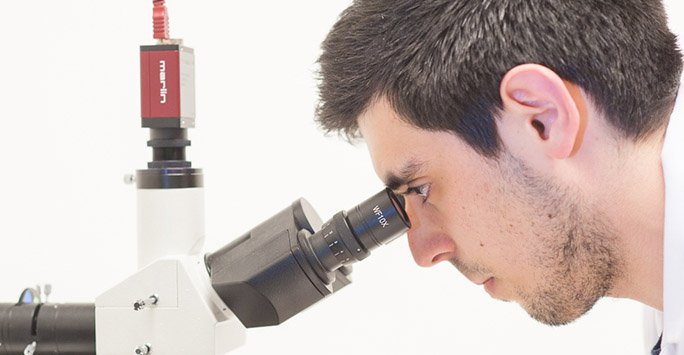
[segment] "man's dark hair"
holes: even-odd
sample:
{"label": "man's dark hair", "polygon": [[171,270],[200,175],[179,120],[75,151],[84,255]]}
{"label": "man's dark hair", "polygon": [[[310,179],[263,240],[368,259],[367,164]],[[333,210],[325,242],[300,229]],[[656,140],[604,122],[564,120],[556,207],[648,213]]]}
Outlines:
{"label": "man's dark hair", "polygon": [[407,122],[424,129],[452,131],[485,156],[496,156],[500,148],[495,119],[502,108],[499,88],[501,80],[508,70],[522,63],[535,63],[548,67],[563,79],[576,84],[587,93],[614,128],[625,137],[638,141],[665,126],[679,86],[682,63],[675,36],[669,31],[663,6],[660,0],[357,0],[344,11],[322,45],[323,52],[320,58],[320,101],[317,111],[317,121],[327,132],[339,132],[351,139],[359,136],[357,118],[377,98],[386,97],[394,110]]}

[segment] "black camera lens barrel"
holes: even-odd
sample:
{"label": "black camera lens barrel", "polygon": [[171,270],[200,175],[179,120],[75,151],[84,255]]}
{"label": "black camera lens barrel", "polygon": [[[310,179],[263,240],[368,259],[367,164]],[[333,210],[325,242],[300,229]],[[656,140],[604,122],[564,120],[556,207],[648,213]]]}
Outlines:
{"label": "black camera lens barrel", "polygon": [[82,303],[66,304],[47,304],[43,303],[15,304],[0,303],[0,355],[23,354],[26,346],[36,341],[36,354],[49,354],[88,355],[95,354],[96,348],[95,315],[95,305]]}

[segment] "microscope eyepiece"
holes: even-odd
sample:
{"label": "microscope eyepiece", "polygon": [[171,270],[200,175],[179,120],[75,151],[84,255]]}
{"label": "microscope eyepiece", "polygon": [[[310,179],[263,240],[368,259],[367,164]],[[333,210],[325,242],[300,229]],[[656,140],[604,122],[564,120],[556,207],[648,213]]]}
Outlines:
{"label": "microscope eyepiece", "polygon": [[393,240],[410,228],[410,223],[400,198],[388,189],[386,189],[346,211],[339,212],[323,225],[321,229],[312,235],[300,235],[300,243],[304,245],[305,253],[319,276],[325,281],[329,281],[333,276],[333,272],[344,265],[348,265],[364,259],[370,255],[370,251]]}
{"label": "microscope eyepiece", "polygon": [[353,233],[361,240],[364,245],[369,250],[388,243],[410,228],[410,223],[407,215],[403,207],[403,202],[399,199],[404,197],[394,194],[390,189],[384,190],[351,209],[347,211],[347,217]]}

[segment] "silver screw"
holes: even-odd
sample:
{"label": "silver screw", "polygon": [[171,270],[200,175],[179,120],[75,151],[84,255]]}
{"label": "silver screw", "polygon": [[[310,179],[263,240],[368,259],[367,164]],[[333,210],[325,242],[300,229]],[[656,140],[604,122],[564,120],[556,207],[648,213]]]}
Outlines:
{"label": "silver screw", "polygon": [[135,301],[133,306],[135,311],[143,310],[144,309],[149,305],[154,305],[158,303],[159,297],[157,294],[154,294],[145,299],[140,299],[136,301]]}
{"label": "silver screw", "polygon": [[138,355],[146,355],[150,353],[151,351],[151,345],[148,343],[143,345],[138,346],[135,350],[135,354]]}
{"label": "silver screw", "polygon": [[26,355],[32,355],[34,354],[36,349],[36,345],[37,345],[35,341],[32,342],[32,343],[27,346],[24,350],[23,354]]}
{"label": "silver screw", "polygon": [[123,180],[125,184],[133,184],[135,181],[135,175],[133,174],[125,174],[123,178]]}
{"label": "silver screw", "polygon": [[46,284],[44,285],[45,303],[48,303],[48,298],[52,292],[52,285],[50,284]]}

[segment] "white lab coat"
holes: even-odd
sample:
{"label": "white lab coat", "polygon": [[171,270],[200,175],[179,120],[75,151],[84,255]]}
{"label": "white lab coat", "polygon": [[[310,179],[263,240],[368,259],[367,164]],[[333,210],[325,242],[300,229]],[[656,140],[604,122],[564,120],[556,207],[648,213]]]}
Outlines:
{"label": "white lab coat", "polygon": [[[656,325],[655,329],[662,329],[661,355],[684,355],[684,87],[681,87],[668,127],[661,157],[665,182],[665,208],[664,239],[663,312],[655,317],[663,323]],[[654,341],[647,345],[651,347],[655,344],[656,336]]]}

